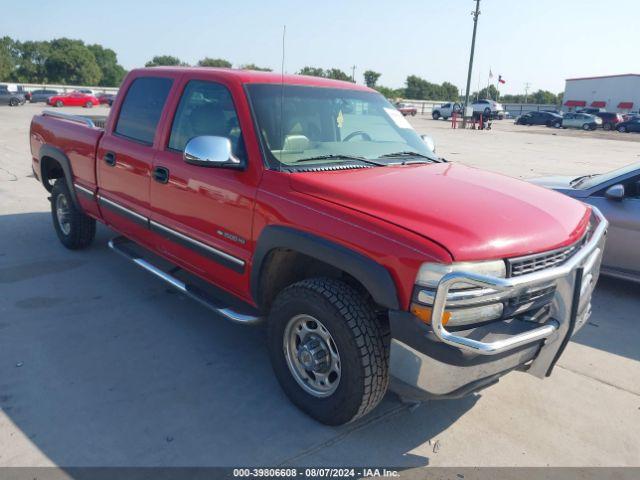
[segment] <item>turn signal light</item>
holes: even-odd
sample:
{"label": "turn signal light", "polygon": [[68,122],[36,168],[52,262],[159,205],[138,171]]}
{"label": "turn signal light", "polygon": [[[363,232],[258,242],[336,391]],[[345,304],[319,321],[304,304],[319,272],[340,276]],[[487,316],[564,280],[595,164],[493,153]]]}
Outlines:
{"label": "turn signal light", "polygon": [[[433,308],[413,303],[412,302],[410,312],[417,317],[426,324],[431,324],[432,314],[432,309]],[[444,311],[442,317],[442,324],[445,325],[447,324],[451,316],[450,312]]]}

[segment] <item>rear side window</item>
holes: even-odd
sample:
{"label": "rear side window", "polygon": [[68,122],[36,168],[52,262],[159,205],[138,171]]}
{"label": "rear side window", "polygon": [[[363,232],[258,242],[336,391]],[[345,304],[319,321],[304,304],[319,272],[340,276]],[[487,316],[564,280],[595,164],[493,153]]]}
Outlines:
{"label": "rear side window", "polygon": [[134,80],[127,92],[121,108],[115,131],[116,134],[150,145],[152,144],[158,123],[165,103],[172,85],[173,79],[152,77],[144,77]]}

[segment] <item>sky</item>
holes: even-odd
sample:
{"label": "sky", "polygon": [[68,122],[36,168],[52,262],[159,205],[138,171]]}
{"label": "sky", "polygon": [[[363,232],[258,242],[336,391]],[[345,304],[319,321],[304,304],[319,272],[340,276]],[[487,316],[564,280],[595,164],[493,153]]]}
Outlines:
{"label": "sky", "polygon": [[[382,73],[378,84],[401,88],[407,75],[415,74],[435,83],[448,81],[465,90],[475,0],[327,0],[315,1],[293,0],[163,0],[55,1],[31,0],[11,2],[11,15],[0,16],[0,34],[21,40],[47,40],[63,36],[101,44],[116,51],[120,63],[128,69],[142,66],[155,55],[171,54],[193,65],[204,56],[229,59],[235,66],[250,62],[280,71],[282,56],[282,29],[286,24],[285,71],[293,74],[305,65],[327,68],[338,67],[349,73],[356,65],[356,82],[363,83],[362,72],[371,69]],[[490,69],[494,73],[493,83],[500,74],[507,82],[501,86],[501,93],[523,93],[528,82],[530,91],[545,89],[556,93],[563,90],[565,78],[625,73],[640,73],[637,26],[640,19],[640,0],[481,0],[471,90],[486,86]]]}

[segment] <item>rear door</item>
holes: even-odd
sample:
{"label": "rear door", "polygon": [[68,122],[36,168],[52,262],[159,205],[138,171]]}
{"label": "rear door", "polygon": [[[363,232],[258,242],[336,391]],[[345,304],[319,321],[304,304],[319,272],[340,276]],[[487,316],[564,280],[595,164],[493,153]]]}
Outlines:
{"label": "rear door", "polygon": [[155,151],[154,144],[157,127],[160,122],[164,107],[175,79],[170,75],[139,76],[128,80],[128,84],[122,86],[123,100],[118,106],[119,111],[113,113],[97,151],[97,175],[99,190],[98,200],[104,219],[117,230],[144,243],[143,239],[148,237],[149,197],[150,174]]}

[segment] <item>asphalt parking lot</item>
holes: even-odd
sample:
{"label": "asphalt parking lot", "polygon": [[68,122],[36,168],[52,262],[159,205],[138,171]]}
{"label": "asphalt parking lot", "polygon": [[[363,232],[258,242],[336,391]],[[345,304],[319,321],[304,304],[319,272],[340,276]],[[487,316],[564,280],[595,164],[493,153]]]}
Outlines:
{"label": "asphalt parking lot", "polygon": [[[106,244],[114,233],[101,226],[93,247],[77,253],[62,248],[53,231],[45,190],[32,178],[28,140],[29,118],[43,108],[42,104],[0,109],[0,466],[43,466],[384,465],[406,468],[428,466],[640,466],[640,287],[611,279],[602,279],[594,297],[594,312],[588,324],[575,336],[551,378],[541,381],[522,373],[512,373],[480,395],[459,400],[427,402],[416,407],[404,404],[391,393],[371,415],[353,424],[337,428],[324,427],[305,416],[286,399],[271,371],[261,329],[227,323],[109,251]],[[494,122],[492,131],[451,130],[448,122],[418,117],[410,119],[418,131],[434,136],[440,156],[455,161],[521,178],[553,174],[585,174],[605,171],[640,159],[640,135],[611,132],[568,132],[536,127],[517,127],[512,121]],[[108,112],[105,107],[96,107],[90,113]]]}

